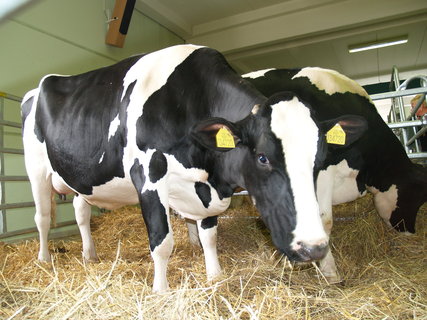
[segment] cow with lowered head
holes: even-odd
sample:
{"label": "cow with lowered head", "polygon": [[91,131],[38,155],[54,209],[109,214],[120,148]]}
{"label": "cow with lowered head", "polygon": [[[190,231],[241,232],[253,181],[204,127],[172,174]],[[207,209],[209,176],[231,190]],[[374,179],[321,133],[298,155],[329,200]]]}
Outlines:
{"label": "cow with lowered head", "polygon": [[[419,208],[427,199],[427,169],[411,162],[400,142],[380,116],[366,91],[358,83],[332,70],[308,67],[301,69],[270,69],[257,71],[243,76],[265,95],[269,95],[289,89],[311,106],[318,122],[350,114],[361,116],[367,120],[368,130],[354,143],[347,147],[338,147],[334,144],[329,144],[327,157],[323,163],[317,181],[317,196],[326,232],[330,234],[332,226],[332,205],[352,201],[363,195],[368,191],[373,194],[376,209],[385,222],[399,231],[414,233],[416,217]],[[340,280],[331,251],[320,263],[321,271],[334,283]]]}
{"label": "cow with lowered head", "polygon": [[[309,261],[321,259],[328,253],[328,237],[323,228],[316,199],[313,178],[323,166],[327,150],[324,133],[339,121],[348,133],[348,145],[357,139],[366,126],[362,117],[345,115],[335,120],[319,121],[313,116],[313,109],[292,93],[285,93],[267,99],[233,71],[220,53],[212,49],[190,45],[179,45],[145,55],[132,57],[111,66],[74,76],[49,75],[43,78],[38,88],[31,91],[24,97],[22,107],[25,162],[36,206],[35,220],[40,236],[39,260],[47,261],[51,260],[47,245],[52,193],[75,193],[73,204],[83,243],[83,257],[88,260],[98,260],[90,230],[90,205],[112,209],[139,202],[148,233],[151,253],[154,262],[154,291],[164,291],[169,287],[166,276],[167,262],[174,246],[168,208],[173,208],[184,217],[196,221],[204,253],[208,278],[215,278],[220,272],[216,248],[217,216],[228,207],[233,190],[238,186],[246,188],[254,199],[261,215],[270,229],[274,245],[292,260]],[[305,133],[296,132],[296,123]]]}

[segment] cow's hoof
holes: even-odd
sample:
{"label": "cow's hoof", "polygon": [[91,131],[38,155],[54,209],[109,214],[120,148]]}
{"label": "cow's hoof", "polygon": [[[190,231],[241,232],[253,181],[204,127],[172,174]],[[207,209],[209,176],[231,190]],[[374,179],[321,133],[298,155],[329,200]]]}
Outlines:
{"label": "cow's hoof", "polygon": [[158,294],[162,294],[167,293],[170,289],[169,285],[167,284],[163,284],[161,285],[153,285],[153,293]]}
{"label": "cow's hoof", "polygon": [[338,284],[343,282],[343,279],[337,274],[329,275],[325,275],[324,273],[324,276],[328,284]]}
{"label": "cow's hoof", "polygon": [[223,273],[221,272],[217,272],[219,273],[209,274],[207,276],[207,281],[210,282],[214,282],[219,280],[223,275]]}
{"label": "cow's hoof", "polygon": [[51,263],[52,259],[51,260],[51,255],[49,253],[45,254],[43,254],[39,253],[38,256],[38,261],[45,263]]}
{"label": "cow's hoof", "polygon": [[97,255],[91,256],[87,256],[83,255],[83,258],[86,263],[99,263],[100,261],[100,260]]}

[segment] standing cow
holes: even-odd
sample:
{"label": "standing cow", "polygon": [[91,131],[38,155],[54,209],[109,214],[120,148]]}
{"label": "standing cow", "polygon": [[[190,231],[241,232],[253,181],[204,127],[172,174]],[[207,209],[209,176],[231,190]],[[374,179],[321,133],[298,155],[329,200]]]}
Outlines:
{"label": "standing cow", "polygon": [[[405,152],[400,142],[380,116],[366,91],[354,81],[332,70],[317,68],[290,69],[268,69],[247,74],[243,76],[265,95],[269,95],[285,90],[293,91],[305,105],[311,105],[315,119],[319,122],[349,114],[362,116],[367,120],[368,129],[359,140],[347,148],[338,148],[333,144],[329,144],[328,156],[324,162],[317,180],[317,196],[324,226],[329,235],[332,227],[332,205],[352,201],[365,194],[366,190],[373,194],[375,207],[381,217],[390,225],[399,231],[415,232],[415,222],[418,209],[427,199],[427,169],[412,163]],[[330,281],[335,282],[340,280],[331,251],[320,263],[321,270]]]}
{"label": "standing cow", "polygon": [[293,94],[289,93],[267,99],[233,71],[220,53],[212,49],[190,45],[179,45],[141,56],[134,56],[111,66],[75,76],[45,76],[39,86],[24,97],[22,108],[25,161],[36,206],[35,219],[40,236],[40,250],[37,258],[43,261],[51,260],[47,245],[52,193],[75,193],[73,203],[83,242],[83,257],[88,260],[98,260],[90,230],[90,205],[111,209],[125,205],[139,203],[148,232],[151,254],[154,261],[154,291],[165,291],[168,287],[166,272],[168,259],[172,251],[173,241],[168,208],[173,208],[185,218],[196,220],[204,253],[208,278],[215,278],[220,272],[216,248],[217,216],[228,207],[233,190],[238,186],[246,188],[256,201],[257,206],[271,232],[274,244],[292,260],[308,261],[322,259],[328,251],[328,237],[323,229],[315,194],[313,177],[322,166],[327,150],[324,133],[338,121],[345,122],[344,129],[360,126],[360,130],[348,132],[350,144],[359,137],[366,124],[360,117],[345,116],[333,121],[320,122],[312,118],[312,111]]}

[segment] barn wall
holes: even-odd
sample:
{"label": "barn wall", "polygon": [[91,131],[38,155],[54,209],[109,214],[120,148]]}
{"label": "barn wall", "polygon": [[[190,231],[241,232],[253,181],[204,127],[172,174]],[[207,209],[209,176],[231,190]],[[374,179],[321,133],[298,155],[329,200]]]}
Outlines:
{"label": "barn wall", "polygon": [[[114,0],[40,0],[0,23],[0,37],[1,41],[0,54],[0,90],[21,97],[29,90],[37,86],[41,78],[47,74],[75,74],[112,64],[133,54],[148,52],[172,45],[183,43],[182,39],[148,18],[138,11],[134,11],[124,47],[118,48],[106,45],[104,41],[107,28],[105,9],[114,10]],[[20,209],[9,209],[0,215],[0,236],[4,231],[11,232],[36,226],[33,219],[34,208],[22,208]],[[29,182],[5,182],[3,195],[6,203],[11,203],[32,201]],[[4,154],[4,175],[25,175],[23,155]],[[4,148],[22,148],[20,129],[4,127],[3,132]],[[4,120],[20,122],[19,103],[3,100]],[[58,206],[58,222],[70,220],[73,216],[71,204]],[[76,232],[75,226],[61,229],[57,232]]]}

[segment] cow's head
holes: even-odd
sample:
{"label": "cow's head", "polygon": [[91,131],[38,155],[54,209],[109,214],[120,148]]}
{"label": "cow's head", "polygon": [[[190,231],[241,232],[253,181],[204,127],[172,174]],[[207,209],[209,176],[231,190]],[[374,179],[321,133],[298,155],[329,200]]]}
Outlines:
{"label": "cow's head", "polygon": [[[326,157],[328,147],[325,135],[336,123],[340,123],[342,129],[346,134],[344,148],[359,138],[366,128],[366,122],[359,116],[343,116],[338,119],[320,123],[316,121],[309,106],[305,105],[293,93],[282,93],[272,97],[262,105],[255,107],[251,114],[241,121],[233,123],[221,118],[212,118],[196,125],[193,131],[193,137],[207,148],[225,152],[221,154],[221,175],[229,182],[246,188],[252,197],[265,223],[270,230],[273,242],[277,248],[292,260],[301,261],[311,261],[323,258],[327,252],[328,237],[323,229],[315,192],[315,179]],[[228,148],[226,144],[218,144],[218,133],[221,129],[220,139],[233,141]]]}

